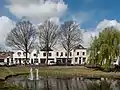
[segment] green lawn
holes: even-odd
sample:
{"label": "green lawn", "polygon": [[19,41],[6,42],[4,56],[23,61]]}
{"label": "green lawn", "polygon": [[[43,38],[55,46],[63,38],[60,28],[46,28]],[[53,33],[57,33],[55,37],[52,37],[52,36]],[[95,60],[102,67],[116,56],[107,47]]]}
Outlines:
{"label": "green lawn", "polygon": [[[78,66],[66,66],[68,67],[64,66],[59,66],[61,67],[55,66],[51,66],[53,67],[39,67],[39,75],[43,76],[47,76],[60,77],[65,77],[80,76],[95,77],[108,77],[115,78],[119,78],[120,76],[119,72],[117,73],[112,72],[108,73],[107,72],[97,71],[93,69],[89,69],[84,67]],[[5,77],[9,75],[24,74],[29,74],[29,67],[19,66],[20,67],[16,66],[18,67],[0,67],[0,79],[4,79]]]}
{"label": "green lawn", "polygon": [[29,73],[29,68],[25,67],[0,67],[0,79],[4,79],[6,76],[20,74]]}

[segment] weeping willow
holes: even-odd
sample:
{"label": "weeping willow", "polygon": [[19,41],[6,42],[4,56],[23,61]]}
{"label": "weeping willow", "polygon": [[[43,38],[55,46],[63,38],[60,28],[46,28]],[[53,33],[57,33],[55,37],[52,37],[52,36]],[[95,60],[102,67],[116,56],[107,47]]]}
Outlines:
{"label": "weeping willow", "polygon": [[99,64],[100,66],[104,66],[103,65],[107,67],[109,67],[115,59],[116,58],[119,56],[120,46],[119,48],[120,42],[120,31],[113,27],[108,27],[110,28],[106,28],[101,32],[100,32],[98,36],[94,37],[91,44],[89,48],[89,55],[88,60],[89,64],[96,65],[94,64]]}

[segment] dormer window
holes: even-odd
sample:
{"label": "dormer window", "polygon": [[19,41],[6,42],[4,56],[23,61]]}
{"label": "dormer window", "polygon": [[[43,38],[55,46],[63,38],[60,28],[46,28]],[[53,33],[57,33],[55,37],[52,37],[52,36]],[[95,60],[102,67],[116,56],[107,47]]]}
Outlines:
{"label": "dormer window", "polygon": [[18,54],[19,57],[21,54],[21,52],[16,53]]}
{"label": "dormer window", "polygon": [[8,56],[11,56],[9,53]]}
{"label": "dormer window", "polygon": [[26,52],[23,52],[23,55],[26,56]]}
{"label": "dormer window", "polygon": [[63,52],[62,51],[60,56],[63,56]]}
{"label": "dormer window", "polygon": [[38,56],[35,54],[33,54],[33,56]]}

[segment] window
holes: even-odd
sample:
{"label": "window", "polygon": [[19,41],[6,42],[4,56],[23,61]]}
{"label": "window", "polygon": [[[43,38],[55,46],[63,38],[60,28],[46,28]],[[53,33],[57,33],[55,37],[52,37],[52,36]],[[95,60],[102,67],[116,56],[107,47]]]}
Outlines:
{"label": "window", "polygon": [[86,58],[83,58],[83,62],[85,62]]}
{"label": "window", "polygon": [[65,53],[65,56],[67,56],[67,53]]}
{"label": "window", "polygon": [[79,52],[77,52],[77,55],[79,55]]}
{"label": "window", "polygon": [[11,63],[13,63],[13,58],[11,58]]}
{"label": "window", "polygon": [[85,52],[83,52],[83,55],[85,55]]}
{"label": "window", "polygon": [[38,59],[34,59],[34,63],[38,63]]}
{"label": "window", "polygon": [[72,56],[72,52],[70,52],[70,56]]}
{"label": "window", "polygon": [[19,59],[15,58],[15,62],[16,61]]}
{"label": "window", "polygon": [[34,56],[37,56],[35,53]]}
{"label": "window", "polygon": [[9,61],[9,58],[7,58],[7,61]]}
{"label": "window", "polygon": [[59,52],[58,53],[57,51],[56,56],[59,56]]}
{"label": "window", "polygon": [[78,58],[75,58],[75,62],[77,62]]}
{"label": "window", "polygon": [[63,56],[63,52],[61,52],[61,56]]}
{"label": "window", "polygon": [[8,56],[11,56],[9,53]]}
{"label": "window", "polygon": [[51,52],[50,54],[49,52],[49,56],[52,56]]}
{"label": "window", "polygon": [[45,63],[46,59],[41,59],[41,63]]}
{"label": "window", "polygon": [[23,52],[23,55],[26,56],[26,52]]}
{"label": "window", "polygon": [[43,56],[46,56],[46,53],[43,53]]}
{"label": "window", "polygon": [[4,59],[0,59],[0,62],[4,62]]}
{"label": "window", "polygon": [[21,54],[21,52],[16,53],[18,54],[19,57]]}

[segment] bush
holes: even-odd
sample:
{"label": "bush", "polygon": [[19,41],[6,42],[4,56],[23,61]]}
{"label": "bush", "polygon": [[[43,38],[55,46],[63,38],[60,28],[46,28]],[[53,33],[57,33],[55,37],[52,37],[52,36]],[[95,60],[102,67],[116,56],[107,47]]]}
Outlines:
{"label": "bush", "polygon": [[93,64],[95,65],[90,64],[88,65],[84,65],[88,68],[100,68],[100,65],[96,64],[97,65]]}
{"label": "bush", "polygon": [[115,70],[115,66],[113,65],[110,66],[106,65],[102,65],[101,67],[103,71],[108,72],[116,71]]}

